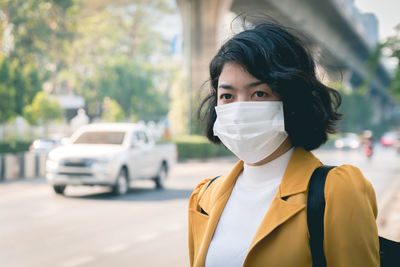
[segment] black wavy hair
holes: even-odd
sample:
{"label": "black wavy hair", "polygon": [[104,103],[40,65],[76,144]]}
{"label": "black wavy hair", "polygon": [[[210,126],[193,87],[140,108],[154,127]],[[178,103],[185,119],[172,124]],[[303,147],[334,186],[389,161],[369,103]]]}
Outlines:
{"label": "black wavy hair", "polygon": [[212,60],[209,67],[211,90],[201,103],[198,110],[198,118],[206,121],[205,134],[210,141],[217,144],[221,143],[218,137],[213,135],[213,128],[216,117],[215,107],[217,103],[217,91],[219,77],[225,64],[231,62],[239,64],[253,76],[268,85],[273,91],[279,95],[283,103],[285,127],[293,146],[299,146],[309,151],[317,148],[327,141],[327,133],[336,133],[335,124],[342,116],[337,110],[341,103],[341,96],[337,91],[322,84],[316,76],[314,60],[296,31],[272,21],[263,21],[250,28],[240,32],[224,43]]}

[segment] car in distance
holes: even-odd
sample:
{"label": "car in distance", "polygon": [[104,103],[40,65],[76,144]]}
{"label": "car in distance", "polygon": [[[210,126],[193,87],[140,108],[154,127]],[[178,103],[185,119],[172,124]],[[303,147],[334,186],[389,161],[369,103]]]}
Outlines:
{"label": "car in distance", "polygon": [[361,142],[357,134],[353,133],[344,133],[342,137],[337,139],[334,143],[335,147],[339,149],[357,149],[360,147],[361,143]]}
{"label": "car in distance", "polygon": [[400,132],[390,131],[392,132],[387,132],[383,134],[380,140],[382,146],[387,147],[396,146],[398,142],[400,139]]}
{"label": "car in distance", "polygon": [[51,151],[46,162],[46,180],[52,185],[55,192],[62,195],[66,187],[71,186],[87,185],[92,186],[96,185],[112,187],[115,193],[121,195],[128,191],[130,181],[138,179],[150,179],[154,181],[157,188],[162,188],[171,167],[177,162],[177,149],[174,143],[156,144],[152,136],[146,126],[132,123],[99,123],[84,126],[78,129],[71,137],[71,144],[59,147]]}
{"label": "car in distance", "polygon": [[34,140],[32,144],[30,145],[29,150],[31,153],[38,154],[44,154],[48,153],[53,149],[61,145],[61,139],[51,138],[40,138],[35,140]]}

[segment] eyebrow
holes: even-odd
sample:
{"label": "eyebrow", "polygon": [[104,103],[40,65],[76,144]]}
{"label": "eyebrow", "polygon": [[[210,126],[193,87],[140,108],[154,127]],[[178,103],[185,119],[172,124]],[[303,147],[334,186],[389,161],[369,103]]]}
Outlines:
{"label": "eyebrow", "polygon": [[[262,84],[264,84],[264,82],[258,81],[254,82],[253,82],[245,86],[246,89],[250,89],[250,88],[258,86]],[[222,84],[217,87],[219,88],[225,89],[232,90],[236,88],[232,86],[227,84]]]}

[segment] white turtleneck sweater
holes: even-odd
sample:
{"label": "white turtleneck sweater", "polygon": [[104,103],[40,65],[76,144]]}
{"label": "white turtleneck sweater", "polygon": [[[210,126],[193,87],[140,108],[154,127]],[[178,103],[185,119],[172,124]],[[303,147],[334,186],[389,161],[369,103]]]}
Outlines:
{"label": "white turtleneck sweater", "polygon": [[222,213],[208,250],[205,263],[205,267],[238,267],[243,265],[245,259],[251,243],[263,218],[268,210],[282,179],[291,156],[293,152],[293,148],[284,154],[270,162],[260,166],[250,166],[244,163],[244,169],[238,178]]}

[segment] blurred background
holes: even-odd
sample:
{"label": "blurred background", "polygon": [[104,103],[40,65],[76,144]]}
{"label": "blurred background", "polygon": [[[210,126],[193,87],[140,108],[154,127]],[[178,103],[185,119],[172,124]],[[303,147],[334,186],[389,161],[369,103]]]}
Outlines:
{"label": "blurred background", "polygon": [[400,241],[400,73],[400,3],[396,0],[245,0],[0,0],[0,266],[188,266],[187,235],[187,200],[196,184],[206,177],[214,177],[230,170],[236,160],[226,149],[212,145],[202,136],[202,125],[196,118],[196,111],[201,99],[208,91],[208,64],[220,45],[232,35],[242,30],[241,18],[235,19],[242,12],[264,12],[285,25],[293,27],[303,32],[317,63],[318,76],[327,85],[340,91],[344,99],[340,111],[345,117],[338,125],[339,133],[331,136],[328,142],[314,153],[325,163],[337,165],[348,163],[358,166],[374,186],[379,207],[378,226],[381,235]]}

